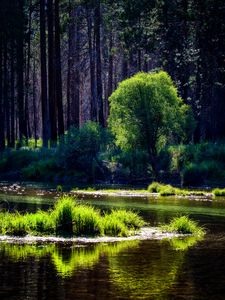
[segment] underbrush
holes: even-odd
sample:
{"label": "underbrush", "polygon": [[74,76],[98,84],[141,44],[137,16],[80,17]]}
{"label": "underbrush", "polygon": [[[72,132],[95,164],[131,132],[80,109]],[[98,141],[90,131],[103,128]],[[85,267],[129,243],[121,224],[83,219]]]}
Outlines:
{"label": "underbrush", "polygon": [[139,230],[144,224],[144,220],[136,214],[134,212],[119,210],[102,216],[99,211],[90,206],[80,205],[79,206],[73,198],[65,196],[58,200],[53,209],[46,212],[40,211],[33,213],[21,214],[17,212],[13,214],[7,213],[0,213],[0,234],[18,236],[25,236],[26,234],[37,235],[51,235],[71,237],[74,236],[101,236],[105,235],[118,236],[127,236],[136,230]]}
{"label": "underbrush", "polygon": [[169,173],[180,173],[183,185],[190,186],[196,186],[208,183],[223,182],[225,178],[225,144],[221,143],[206,143],[193,144],[185,145],[172,146],[168,148],[169,158],[170,162]]}
{"label": "underbrush", "polygon": [[181,234],[192,234],[201,236],[205,233],[204,229],[200,227],[197,223],[186,216],[182,216],[180,217],[176,217],[167,225],[165,225],[161,226],[161,227],[164,232],[173,232]]}

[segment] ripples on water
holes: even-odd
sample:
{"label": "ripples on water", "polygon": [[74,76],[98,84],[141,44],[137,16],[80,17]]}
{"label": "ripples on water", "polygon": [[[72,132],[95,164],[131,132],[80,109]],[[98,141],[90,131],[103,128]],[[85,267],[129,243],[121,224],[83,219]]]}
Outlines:
{"label": "ripples on water", "polygon": [[[185,200],[169,199],[117,199],[103,198],[85,201],[103,209],[109,209],[112,205],[116,207],[131,208],[139,211],[144,218],[153,225],[166,222],[174,215],[187,213],[207,228],[207,236],[202,240],[197,240],[193,237],[188,238],[157,241],[130,241],[107,244],[83,245],[63,244],[35,245],[25,245],[0,243],[0,299],[12,300],[37,299],[151,299],[225,299],[225,206],[223,202],[202,202]],[[36,197],[30,193],[27,197],[1,194],[0,199],[6,200],[11,210],[34,211],[40,207],[46,210],[54,201],[55,195]]]}

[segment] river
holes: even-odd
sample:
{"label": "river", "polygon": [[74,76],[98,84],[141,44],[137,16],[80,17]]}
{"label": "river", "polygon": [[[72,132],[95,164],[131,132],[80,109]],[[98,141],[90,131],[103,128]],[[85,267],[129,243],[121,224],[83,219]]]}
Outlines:
{"label": "river", "polygon": [[[131,209],[139,212],[147,222],[154,226],[168,222],[173,216],[187,214],[205,227],[207,233],[203,240],[197,240],[192,237],[167,240],[127,241],[107,244],[101,243],[88,245],[66,244],[18,244],[0,243],[0,300],[44,299],[48,300],[69,299],[159,299],[225,299],[225,200],[211,201],[205,199],[197,200],[170,198],[139,198],[91,197],[78,200],[93,205],[102,210],[108,210],[112,207]],[[0,200],[1,209],[25,211],[34,211],[38,209],[48,209],[54,202],[57,196],[55,192],[50,190],[46,191],[29,187],[18,189],[14,187],[10,189],[1,189]]]}

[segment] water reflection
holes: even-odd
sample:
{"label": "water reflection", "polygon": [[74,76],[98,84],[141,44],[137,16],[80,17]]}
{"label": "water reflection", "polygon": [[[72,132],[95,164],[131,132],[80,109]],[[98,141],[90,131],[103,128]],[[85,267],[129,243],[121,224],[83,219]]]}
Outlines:
{"label": "water reflection", "polygon": [[99,262],[100,257],[105,256],[109,257],[115,255],[124,250],[138,246],[139,242],[138,240],[135,241],[129,241],[117,243],[105,244],[98,244],[90,246],[75,246],[71,247],[61,246],[55,244],[47,245],[38,245],[18,244],[0,243],[0,252],[3,256],[8,257],[14,262],[19,262],[24,261],[31,257],[35,258],[37,260],[43,257],[49,256],[58,275],[62,277],[71,277],[76,270],[85,269],[89,269]]}
{"label": "water reflection", "polygon": [[194,246],[199,242],[203,240],[204,238],[200,236],[186,236],[188,237],[180,238],[176,237],[172,239],[166,240],[168,241],[164,240],[163,242],[169,242],[170,246],[175,250],[180,251],[185,251]]}

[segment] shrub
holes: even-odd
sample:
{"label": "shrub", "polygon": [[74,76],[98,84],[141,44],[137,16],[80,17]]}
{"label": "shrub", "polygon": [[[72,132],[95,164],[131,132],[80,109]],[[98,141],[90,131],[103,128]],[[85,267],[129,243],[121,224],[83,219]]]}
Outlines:
{"label": "shrub", "polygon": [[160,196],[169,196],[176,195],[176,189],[170,185],[164,185],[163,187],[162,185],[159,192]]}
{"label": "shrub", "polygon": [[212,192],[213,195],[216,196],[220,197],[221,195],[221,197],[225,196],[225,188],[223,189],[215,188],[217,189],[213,189]]}
{"label": "shrub", "polygon": [[160,183],[156,182],[152,182],[148,187],[148,192],[153,193],[159,193],[162,186]]}
{"label": "shrub", "polygon": [[203,235],[204,233],[204,231],[201,227],[200,228],[196,222],[190,219],[186,216],[180,216],[182,217],[177,217],[173,218],[169,224],[167,225],[162,226],[162,230],[165,231],[170,232],[174,232],[184,234],[190,234]]}

